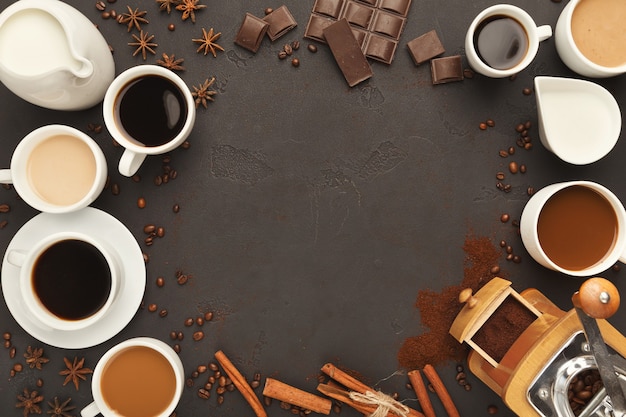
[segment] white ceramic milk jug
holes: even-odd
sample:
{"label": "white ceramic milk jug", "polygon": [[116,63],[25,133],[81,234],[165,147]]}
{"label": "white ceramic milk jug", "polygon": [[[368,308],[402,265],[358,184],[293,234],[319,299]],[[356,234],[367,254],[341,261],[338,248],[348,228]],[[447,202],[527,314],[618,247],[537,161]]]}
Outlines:
{"label": "white ceramic milk jug", "polygon": [[19,0],[0,13],[0,81],[11,91],[26,101],[42,107],[58,110],[77,110],[89,108],[102,101],[107,88],[113,79],[115,70],[113,58],[107,43],[99,31],[90,20],[74,8],[59,0]]}

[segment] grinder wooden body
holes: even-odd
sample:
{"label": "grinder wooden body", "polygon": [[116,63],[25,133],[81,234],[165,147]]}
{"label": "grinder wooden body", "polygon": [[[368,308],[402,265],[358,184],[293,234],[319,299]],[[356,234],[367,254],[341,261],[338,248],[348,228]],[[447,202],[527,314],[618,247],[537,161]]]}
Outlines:
{"label": "grinder wooden body", "polygon": [[[450,334],[461,343],[466,342],[472,349],[468,356],[468,366],[472,373],[499,395],[510,409],[520,416],[529,417],[543,417],[529,402],[527,394],[532,383],[574,335],[584,331],[574,309],[566,312],[560,309],[539,291],[531,288],[518,294],[511,287],[511,282],[500,278],[494,278],[473,296],[473,302],[466,304],[457,316],[450,329]],[[499,362],[493,358],[480,346],[472,340],[475,335],[508,297],[513,297],[537,317],[521,334],[508,349]],[[605,343],[622,356],[626,356],[626,338],[605,320],[599,319],[598,323]]]}

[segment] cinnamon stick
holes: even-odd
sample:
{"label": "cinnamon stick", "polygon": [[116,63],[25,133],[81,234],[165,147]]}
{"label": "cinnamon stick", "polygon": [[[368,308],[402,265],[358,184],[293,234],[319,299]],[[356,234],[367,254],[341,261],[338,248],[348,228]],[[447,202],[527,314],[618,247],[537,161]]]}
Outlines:
{"label": "cinnamon stick", "polygon": [[243,376],[222,351],[220,350],[215,353],[215,358],[236,387],[254,411],[257,417],[267,417],[267,414],[262,404],[252,389]]}
{"label": "cinnamon stick", "polygon": [[423,379],[419,370],[412,370],[408,372],[408,377],[423,411],[425,417],[436,417],[436,416],[425,385]]}
{"label": "cinnamon stick", "polygon": [[428,364],[424,367],[423,371],[426,376],[430,382],[437,395],[441,401],[449,417],[461,417],[453,401],[438,374],[433,366]]}
{"label": "cinnamon stick", "polygon": [[272,378],[266,378],[263,394],[265,396],[297,406],[305,410],[309,410],[318,413],[329,415],[332,408],[332,401],[304,391],[294,387]]}

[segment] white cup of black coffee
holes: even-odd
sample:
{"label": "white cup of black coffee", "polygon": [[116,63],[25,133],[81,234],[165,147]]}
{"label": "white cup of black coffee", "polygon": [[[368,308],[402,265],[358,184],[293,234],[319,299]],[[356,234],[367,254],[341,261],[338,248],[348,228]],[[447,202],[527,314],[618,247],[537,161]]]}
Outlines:
{"label": "white cup of black coffee", "polygon": [[504,78],[518,73],[524,69],[532,62],[538,51],[539,43],[552,35],[551,27],[547,25],[537,26],[531,16],[521,8],[507,4],[497,4],[486,9],[477,15],[470,25],[466,34],[465,45],[466,56],[469,64],[476,72],[492,78]]}
{"label": "white cup of black coffee", "polygon": [[115,299],[121,284],[120,262],[112,249],[98,239],[82,233],[69,231],[52,234],[42,239],[30,248],[11,248],[7,254],[6,262],[20,269],[20,292],[24,306],[37,323],[56,330],[71,331],[82,329],[94,324],[105,317]]}
{"label": "white cup of black coffee", "polygon": [[572,181],[548,185],[535,193],[527,203],[523,210],[520,221],[520,231],[523,244],[530,255],[540,264],[548,268],[572,276],[593,276],[609,269],[618,261],[626,262],[626,212],[620,200],[608,189],[600,184],[589,181]]}
{"label": "white cup of black coffee", "polygon": [[184,385],[184,371],[182,362],[177,353],[165,343],[156,339],[145,337],[139,337],[124,341],[114,346],[106,352],[96,365],[92,379],[92,393],[94,401],[81,410],[81,417],[94,417],[100,414],[105,417],[142,417],[146,416],[159,417],[170,417],[180,399]]}
{"label": "white cup of black coffee", "polygon": [[31,206],[40,211],[51,213],[66,213],[81,209],[89,205],[102,193],[107,177],[107,163],[103,152],[96,142],[86,134],[72,127],[63,125],[46,125],[32,131],[21,140],[14,151],[9,169],[0,169],[0,182],[13,184],[20,197]]}
{"label": "white cup of black coffee", "polygon": [[103,115],[106,126],[115,141],[125,148],[118,166],[120,174],[130,177],[136,173],[147,155],[156,155],[169,152],[181,145],[191,133],[195,120],[195,103],[190,91],[182,79],[172,71],[156,65],[139,65],[126,70],[117,76],[107,90],[103,103]]}

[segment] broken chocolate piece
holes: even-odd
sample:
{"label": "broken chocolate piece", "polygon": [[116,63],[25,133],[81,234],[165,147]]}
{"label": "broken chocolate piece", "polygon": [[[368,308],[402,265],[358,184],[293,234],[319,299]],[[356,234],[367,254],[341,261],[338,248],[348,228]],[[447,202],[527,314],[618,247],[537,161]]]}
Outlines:
{"label": "broken chocolate piece", "polygon": [[264,17],[263,20],[269,24],[269,26],[266,32],[271,41],[273,41],[279,38],[297,26],[297,23],[288,9],[285,5],[283,5]]}
{"label": "broken chocolate piece", "polygon": [[457,81],[463,81],[463,72],[461,56],[459,55],[446,57],[431,59],[431,68],[432,84],[437,85]]}
{"label": "broken chocolate piece", "polygon": [[414,61],[415,65],[419,65],[426,61],[444,53],[445,50],[435,30],[432,30],[408,42],[407,45],[410,54]]}
{"label": "broken chocolate piece", "polygon": [[371,68],[361,49],[359,44],[353,34],[348,21],[344,18],[330,25],[323,30],[324,36],[329,46],[338,65],[350,87],[352,87],[369,78],[373,75]]}
{"label": "broken chocolate piece", "polygon": [[270,24],[250,13],[246,13],[245,17],[237,34],[234,43],[247,49],[254,53],[258,51],[263,38]]}

